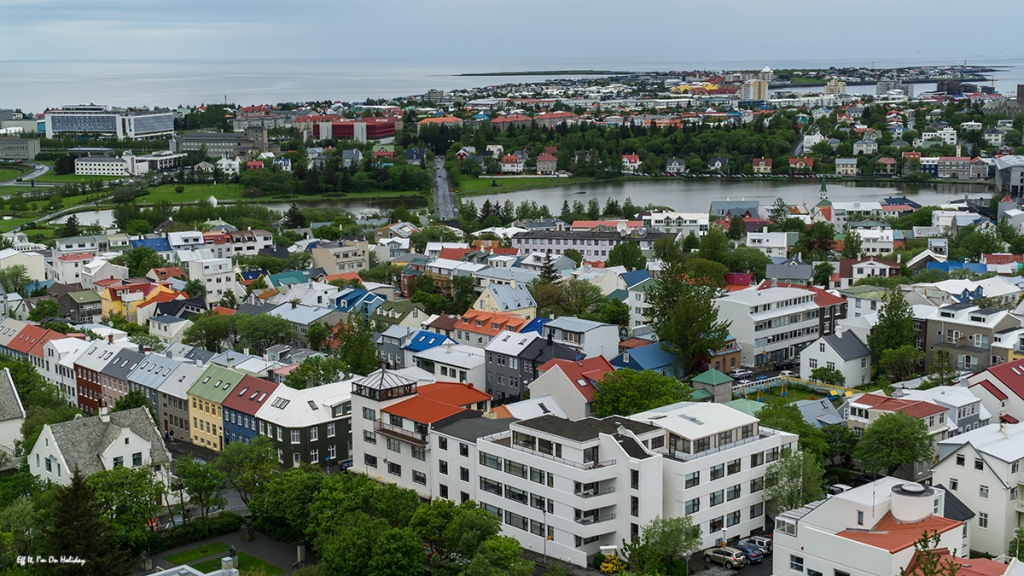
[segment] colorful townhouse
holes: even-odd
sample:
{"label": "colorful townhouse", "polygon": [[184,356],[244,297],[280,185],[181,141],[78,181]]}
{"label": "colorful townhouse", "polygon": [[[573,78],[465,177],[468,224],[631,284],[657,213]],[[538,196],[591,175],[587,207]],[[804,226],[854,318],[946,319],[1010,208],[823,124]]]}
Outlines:
{"label": "colorful townhouse", "polygon": [[210,364],[188,391],[189,414],[191,421],[191,443],[219,452],[223,449],[223,403],[237,384],[242,380],[244,374],[232,369]]}

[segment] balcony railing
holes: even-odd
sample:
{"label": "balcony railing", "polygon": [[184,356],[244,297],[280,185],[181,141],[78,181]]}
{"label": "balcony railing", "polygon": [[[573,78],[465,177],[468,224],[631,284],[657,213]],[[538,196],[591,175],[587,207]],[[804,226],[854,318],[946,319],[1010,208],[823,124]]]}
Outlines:
{"label": "balcony railing", "polygon": [[615,492],[615,486],[611,486],[603,489],[597,490],[584,490],[576,492],[575,493],[576,496],[584,498],[589,498],[602,495],[610,494]]}
{"label": "balcony railing", "polygon": [[1019,501],[1015,501],[1015,508],[1017,512],[1019,512],[1024,513],[1024,502]]}
{"label": "balcony railing", "polygon": [[587,525],[594,524],[611,520],[613,520],[617,517],[614,513],[610,513],[598,516],[588,515],[575,518],[575,522],[580,524]]}
{"label": "balcony railing", "polygon": [[589,470],[616,465],[616,459],[598,462],[590,462],[580,463],[549,455],[539,451],[514,444],[511,441],[511,432],[507,431],[482,437],[481,440],[489,441],[493,443],[562,464],[584,470]]}
{"label": "balcony railing", "polygon": [[427,445],[427,435],[410,431],[403,428],[391,425],[375,420],[374,423],[374,431],[382,433],[403,440],[413,443]]}
{"label": "balcony railing", "polygon": [[666,448],[659,448],[652,451],[667,455],[678,460],[687,461],[724,451],[729,450],[735,447],[756,441],[763,438],[768,438],[779,433],[774,430],[766,428],[761,428],[756,435],[727,444],[706,450],[693,454],[677,451],[673,453]]}

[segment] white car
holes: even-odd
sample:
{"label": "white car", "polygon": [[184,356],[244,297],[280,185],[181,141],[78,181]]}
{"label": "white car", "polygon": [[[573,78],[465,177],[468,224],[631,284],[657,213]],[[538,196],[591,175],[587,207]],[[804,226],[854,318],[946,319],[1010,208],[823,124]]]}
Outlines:
{"label": "white car", "polygon": [[745,369],[735,369],[729,372],[729,376],[735,379],[746,378],[752,376],[752,371]]}

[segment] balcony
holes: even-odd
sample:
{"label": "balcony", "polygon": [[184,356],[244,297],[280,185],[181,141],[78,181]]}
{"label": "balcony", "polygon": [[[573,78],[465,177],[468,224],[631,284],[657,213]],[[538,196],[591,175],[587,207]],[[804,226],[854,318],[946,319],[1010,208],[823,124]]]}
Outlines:
{"label": "balcony", "polygon": [[727,444],[692,454],[677,451],[673,453],[666,448],[659,448],[651,451],[663,454],[680,461],[688,461],[709,455],[729,450],[739,446],[776,435],[777,431],[765,428],[761,428],[756,435]]}
{"label": "balcony", "polygon": [[609,466],[614,466],[617,460],[610,460],[598,462],[590,462],[580,463],[549,455],[539,451],[513,444],[511,440],[511,431],[507,431],[480,438],[483,440],[491,442],[495,444],[529,454],[561,464],[574,467],[581,470],[591,470]]}
{"label": "balcony", "polygon": [[1024,502],[1020,501],[1016,501],[1015,504],[1015,510],[1020,513],[1024,513]]}
{"label": "balcony", "polygon": [[613,520],[617,517],[614,513],[607,513],[602,515],[585,515],[574,519],[575,522],[582,525],[590,525]]}
{"label": "balcony", "polygon": [[598,490],[585,490],[573,493],[577,496],[583,498],[590,498],[603,495],[610,494],[615,492],[615,487],[611,486]]}
{"label": "balcony", "polygon": [[427,435],[414,432],[395,426],[384,423],[378,420],[374,420],[374,431],[404,441],[424,446],[428,444]]}

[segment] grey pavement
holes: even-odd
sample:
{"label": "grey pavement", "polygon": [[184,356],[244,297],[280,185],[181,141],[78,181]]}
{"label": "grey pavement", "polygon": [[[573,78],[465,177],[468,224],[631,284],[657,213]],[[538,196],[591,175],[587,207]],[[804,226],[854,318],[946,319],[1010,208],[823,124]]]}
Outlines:
{"label": "grey pavement", "polygon": [[[163,558],[171,555],[221,541],[229,546],[234,545],[238,552],[244,552],[254,557],[279,567],[289,574],[298,568],[315,564],[316,560],[307,549],[306,560],[301,566],[297,566],[297,550],[295,546],[271,538],[257,531],[254,541],[242,541],[239,531],[235,531],[224,535],[212,537],[201,541],[154,555],[154,572],[171,568],[176,566]],[[228,553],[218,553],[189,563],[193,563],[224,557]],[[137,568],[134,574],[139,575],[151,573]]]}
{"label": "grey pavement", "polygon": [[451,187],[449,176],[443,166],[443,157],[440,157],[435,160],[435,174],[433,190],[434,196],[434,204],[435,216],[442,220],[454,220],[457,216],[457,207],[454,193]]}

